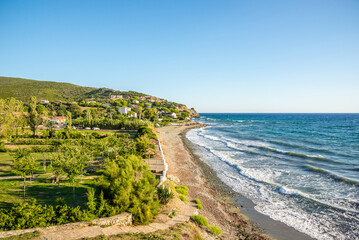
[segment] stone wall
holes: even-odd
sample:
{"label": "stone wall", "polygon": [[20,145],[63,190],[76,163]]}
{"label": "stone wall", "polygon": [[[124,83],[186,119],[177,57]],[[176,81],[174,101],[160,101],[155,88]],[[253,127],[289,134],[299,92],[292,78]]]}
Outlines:
{"label": "stone wall", "polygon": [[95,219],[90,222],[79,222],[53,226],[42,228],[38,228],[18,230],[4,231],[0,231],[0,239],[3,238],[29,233],[37,231],[42,235],[51,233],[62,232],[66,230],[74,230],[78,229],[79,230],[83,228],[96,225],[99,226],[126,226],[132,224],[132,214],[128,213],[123,213],[118,215],[110,217],[105,218]]}

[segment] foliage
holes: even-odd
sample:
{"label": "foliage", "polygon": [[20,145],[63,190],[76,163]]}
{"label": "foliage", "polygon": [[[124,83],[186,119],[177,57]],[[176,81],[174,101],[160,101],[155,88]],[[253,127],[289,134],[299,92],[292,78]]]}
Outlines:
{"label": "foliage", "polygon": [[78,98],[82,96],[86,93],[94,89],[95,88],[83,87],[67,83],[52,82],[46,81],[39,81],[17,78],[4,77],[0,77],[0,97],[2,98],[13,97],[22,100],[28,100],[31,96],[35,96],[39,99],[46,99],[52,101],[65,100],[67,101]]}
{"label": "foliage", "polygon": [[29,115],[28,122],[32,131],[34,136],[36,135],[36,129],[37,127],[40,123],[40,116],[38,112],[37,111],[37,98],[35,97],[31,97],[29,108]]}
{"label": "foliage", "polygon": [[170,218],[172,218],[177,215],[177,210],[175,209],[173,209],[169,215]]}
{"label": "foliage", "polygon": [[158,187],[157,188],[157,194],[158,198],[162,204],[167,204],[174,196],[174,195],[169,188],[163,187],[164,186],[160,186]]}
{"label": "foliage", "polygon": [[191,218],[194,222],[200,226],[209,226],[208,220],[204,217],[200,215],[194,215],[192,216],[191,217]]}
{"label": "foliage", "polygon": [[188,188],[187,186],[179,185],[180,186],[176,186],[176,191],[180,194],[182,194],[186,196],[188,195]]}
{"label": "foliage", "polygon": [[114,155],[106,160],[105,167],[102,175],[99,179],[98,184],[99,189],[103,191],[105,196],[114,206],[118,206],[120,212],[127,211],[133,214],[134,220],[135,222],[144,223],[148,223],[157,212],[159,206],[159,202],[155,194],[155,192],[157,181],[152,173],[148,169],[148,165],[144,163],[142,159],[136,156],[132,155],[125,157]]}
{"label": "foliage", "polygon": [[14,135],[18,135],[20,129],[25,127],[26,123],[26,121],[24,113],[23,102],[19,101],[14,98],[9,98],[7,99],[0,99],[0,137],[5,137],[11,140]]}
{"label": "foliage", "polygon": [[183,195],[179,195],[179,199],[186,203],[188,202],[188,199]]}
{"label": "foliage", "polygon": [[210,232],[211,233],[218,236],[221,235],[222,231],[220,228],[214,225],[210,225],[209,224],[208,229]]}
{"label": "foliage", "polygon": [[198,210],[199,209],[203,209],[203,207],[200,200],[199,199],[195,199],[194,201],[197,205]]}
{"label": "foliage", "polygon": [[36,200],[32,200],[32,201],[24,203],[17,204],[9,210],[0,209],[0,230],[11,230],[31,228],[40,227],[47,227],[47,226],[87,220],[88,220],[87,212],[82,210],[78,207],[73,208],[66,205],[63,200],[58,201],[58,203],[54,209],[52,206],[36,204]]}

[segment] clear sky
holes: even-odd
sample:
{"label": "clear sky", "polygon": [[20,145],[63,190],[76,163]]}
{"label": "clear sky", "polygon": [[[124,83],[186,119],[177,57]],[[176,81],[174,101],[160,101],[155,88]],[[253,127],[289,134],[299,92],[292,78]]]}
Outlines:
{"label": "clear sky", "polygon": [[19,77],[41,80],[68,82],[84,86],[105,87],[121,90],[132,90],[146,93],[195,107],[199,112],[359,112],[359,0],[289,0],[278,1],[251,0],[243,1],[215,0],[156,0],[98,1],[0,0],[0,76]]}

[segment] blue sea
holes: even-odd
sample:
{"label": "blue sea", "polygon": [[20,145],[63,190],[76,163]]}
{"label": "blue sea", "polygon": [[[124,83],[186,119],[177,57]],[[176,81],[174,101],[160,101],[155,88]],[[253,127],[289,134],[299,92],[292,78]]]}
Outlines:
{"label": "blue sea", "polygon": [[214,169],[220,179],[235,191],[252,200],[255,204],[255,209],[260,212],[286,224],[317,239],[359,239],[359,114],[201,114],[199,122],[207,124],[208,127],[192,130],[187,133],[187,138],[198,146],[197,150],[201,159]]}

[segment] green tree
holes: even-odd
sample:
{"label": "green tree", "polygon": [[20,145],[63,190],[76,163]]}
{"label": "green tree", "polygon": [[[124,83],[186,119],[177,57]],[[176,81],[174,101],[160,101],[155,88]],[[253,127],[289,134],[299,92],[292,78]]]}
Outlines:
{"label": "green tree", "polygon": [[12,153],[13,161],[13,170],[15,174],[21,176],[23,179],[23,199],[25,203],[26,184],[26,181],[27,175],[33,172],[36,166],[36,164],[35,160],[26,149],[18,149],[13,155]]}
{"label": "green tree", "polygon": [[158,211],[159,205],[159,201],[156,195],[156,186],[158,182],[153,175],[148,169],[148,165],[144,163],[140,157],[131,155],[126,158],[116,155],[107,159],[105,165],[105,169],[103,170],[103,174],[98,181],[98,187],[104,192],[106,197],[110,200],[113,205],[118,207],[120,212],[127,211],[132,213],[135,222],[144,223],[148,223]]}
{"label": "green tree", "polygon": [[89,159],[87,154],[85,150],[79,146],[67,144],[65,144],[61,146],[61,153],[60,155],[64,173],[66,174],[68,179],[72,182],[73,188],[73,197],[74,205],[76,204],[75,191],[75,181],[78,176],[82,174],[85,167]]}
{"label": "green tree", "polygon": [[40,117],[37,111],[37,99],[34,95],[30,100],[29,111],[29,116],[28,120],[30,127],[33,132],[33,135],[36,136],[36,131],[37,127],[40,123]]}

